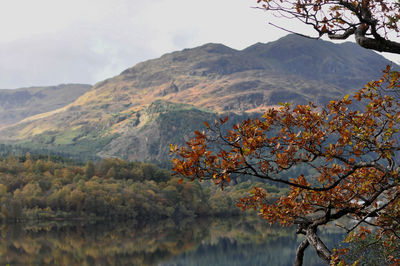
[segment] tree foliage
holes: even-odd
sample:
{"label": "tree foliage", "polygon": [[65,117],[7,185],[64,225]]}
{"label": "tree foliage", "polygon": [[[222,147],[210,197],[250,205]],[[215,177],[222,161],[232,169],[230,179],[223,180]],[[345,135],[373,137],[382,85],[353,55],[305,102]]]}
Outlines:
{"label": "tree foliage", "polygon": [[[211,179],[222,188],[230,182],[232,175],[252,176],[286,185],[291,189],[287,194],[272,202],[267,200],[268,194],[264,189],[256,187],[251,191],[251,195],[241,199],[238,206],[244,209],[257,209],[260,216],[270,223],[278,223],[285,225],[298,224],[298,233],[307,236],[298,248],[297,265],[301,265],[303,252],[309,244],[315,249],[319,256],[327,262],[335,263],[345,250],[338,250],[333,254],[317,236],[317,228],[344,217],[352,219],[354,223],[341,225],[349,235],[349,240],[357,237],[364,239],[366,235],[373,233],[365,225],[375,226],[374,236],[384,244],[388,254],[399,247],[400,215],[400,162],[397,158],[400,148],[399,142],[400,138],[400,72],[392,71],[388,66],[380,80],[370,82],[353,96],[331,101],[325,109],[312,104],[292,106],[284,103],[280,108],[272,108],[259,119],[248,119],[236,125],[225,134],[222,128],[228,118],[222,119],[211,126],[206,122],[207,132],[195,132],[196,136],[183,147],[172,146],[173,151],[178,157],[173,159],[175,172],[192,179]],[[299,165],[310,169],[308,177],[301,174],[297,176],[286,177],[282,174]],[[387,255],[391,262],[400,263],[400,258]],[[365,106],[363,110],[359,110],[360,104]]]}
{"label": "tree foliage", "polygon": [[[57,218],[80,218],[94,220],[134,220],[140,223],[168,218],[180,219],[186,217],[211,216],[231,216],[242,215],[236,204],[235,199],[244,196],[253,184],[244,182],[238,186],[231,186],[222,192],[212,185],[193,183],[188,181],[180,182],[178,177],[171,177],[171,172],[151,164],[125,161],[120,159],[105,159],[97,163],[87,162],[85,166],[62,162],[55,158],[34,157],[28,154],[23,157],[9,157],[0,159],[0,222],[12,222],[26,220],[45,220]],[[259,186],[273,193],[276,198],[280,193],[279,189],[259,182]]]}
{"label": "tree foliage", "polygon": [[382,52],[400,53],[400,43],[389,40],[395,36],[389,36],[389,34],[394,34],[398,36],[400,28],[400,2],[397,0],[256,0],[260,8],[275,15],[291,19],[295,19],[300,21],[305,24],[310,25],[318,34],[318,38],[326,34],[331,39],[346,39],[353,35],[360,46]]}
{"label": "tree foliage", "polygon": [[[250,196],[242,199],[238,205],[243,209],[257,209],[262,217],[272,224],[278,222],[283,225],[298,224],[297,233],[306,236],[297,249],[295,265],[302,265],[305,248],[311,245],[326,263],[338,263],[346,249],[336,250],[332,253],[317,236],[318,227],[345,217],[356,220],[354,224],[341,225],[349,233],[348,241],[358,238],[363,239],[372,231],[363,225],[377,227],[373,233],[377,242],[384,246],[386,263],[400,263],[400,259],[393,250],[399,249],[400,213],[399,161],[397,157],[399,152],[400,102],[399,94],[400,74],[388,67],[380,80],[371,82],[355,94],[353,99],[347,95],[339,100],[332,100],[327,107],[318,107],[313,104],[293,106],[289,104],[268,110],[261,119],[248,119],[236,125],[226,133],[221,128],[229,118],[221,119],[211,126],[206,122],[207,132],[195,132],[196,137],[187,142],[185,147],[170,146],[177,157],[173,159],[175,173],[194,179],[211,179],[223,189],[234,175],[252,176],[289,186],[290,192],[273,202],[266,200],[268,194],[262,189],[255,187]],[[353,35],[360,46],[381,52],[400,53],[400,43],[390,40],[399,36],[400,16],[400,2],[388,0],[257,0],[258,7],[270,14],[299,21],[312,27],[318,34],[317,39],[325,35],[332,39],[346,39]],[[292,169],[299,166],[304,172],[297,176],[284,176]]]}

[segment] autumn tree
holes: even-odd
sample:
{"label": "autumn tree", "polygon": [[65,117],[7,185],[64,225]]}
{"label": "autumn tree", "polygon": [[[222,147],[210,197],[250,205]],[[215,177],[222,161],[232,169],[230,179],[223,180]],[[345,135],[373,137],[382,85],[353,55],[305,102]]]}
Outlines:
{"label": "autumn tree", "polygon": [[[342,99],[333,101],[325,108],[319,108],[313,104],[293,106],[286,104],[279,108],[272,108],[259,119],[248,119],[236,125],[224,135],[222,128],[227,119],[218,121],[212,127],[206,122],[207,132],[200,132],[183,147],[171,147],[178,157],[173,159],[175,172],[187,177],[200,180],[211,179],[222,188],[229,183],[232,175],[252,176],[286,185],[290,188],[289,193],[273,202],[268,201],[268,192],[256,186],[250,196],[241,199],[238,206],[244,209],[257,209],[260,216],[272,224],[277,222],[284,225],[298,224],[297,233],[305,235],[305,239],[298,247],[295,265],[301,265],[305,249],[311,245],[322,259],[328,263],[337,259],[318,237],[317,228],[346,217],[355,221],[351,226],[341,225],[349,235],[364,238],[367,233],[371,233],[370,229],[361,226],[366,224],[380,228],[375,231],[377,240],[382,240],[388,248],[399,248],[400,212],[400,162],[396,157],[399,151],[400,109],[399,93],[400,85],[400,74],[387,69],[380,80],[369,83],[351,98],[347,95]],[[306,176],[302,173],[297,176],[285,177],[285,173],[299,165],[309,169],[310,175]],[[355,110],[360,101],[365,103],[365,109],[361,111]],[[398,257],[392,259],[396,262],[400,262]]]}
{"label": "autumn tree", "polygon": [[[170,146],[175,156],[173,160],[175,173],[194,179],[211,179],[222,188],[230,182],[232,176],[253,176],[289,187],[289,193],[271,202],[265,190],[255,187],[249,196],[240,200],[238,206],[244,209],[257,209],[259,214],[270,223],[279,223],[286,226],[294,224],[298,226],[297,233],[306,236],[296,250],[295,265],[302,265],[305,248],[311,246],[326,263],[338,264],[345,249],[330,251],[318,236],[318,228],[333,222],[348,232],[348,240],[365,238],[368,234],[374,236],[374,241],[384,246],[387,253],[386,263],[400,263],[400,259],[395,251],[400,248],[400,164],[399,156],[400,104],[400,74],[388,67],[380,80],[370,82],[352,97],[348,95],[338,100],[333,100],[326,106],[284,104],[279,108],[272,108],[260,118],[246,120],[227,131],[222,128],[228,118],[222,119],[211,126],[206,122],[206,132],[195,132],[196,136],[182,147]],[[400,43],[393,41],[399,34],[400,1],[370,0],[258,0],[259,7],[269,14],[295,19],[314,28],[319,38],[325,35],[332,39],[346,39],[352,35],[360,46],[382,52],[400,53]],[[295,168],[304,170],[296,176],[288,176]],[[341,224],[340,219],[346,217],[355,221]]]}
{"label": "autumn tree", "polygon": [[381,52],[400,53],[400,43],[389,39],[398,37],[399,31],[400,9],[400,2],[397,0],[257,0],[259,6],[257,7],[267,11],[269,15],[274,15],[285,18],[297,20],[313,28],[319,36],[315,38],[319,38],[325,35],[332,39],[346,39],[354,35],[356,42],[361,46],[368,49],[372,49]]}
{"label": "autumn tree", "polygon": [[88,179],[95,175],[95,168],[93,163],[90,160],[86,163],[85,168],[85,175],[87,179]]}

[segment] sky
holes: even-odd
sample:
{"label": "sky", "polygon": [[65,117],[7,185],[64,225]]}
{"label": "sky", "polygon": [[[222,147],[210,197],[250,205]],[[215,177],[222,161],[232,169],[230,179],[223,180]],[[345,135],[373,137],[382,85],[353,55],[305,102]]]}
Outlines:
{"label": "sky", "polygon": [[[236,49],[243,49],[257,42],[270,42],[288,34],[284,31],[268,24],[268,22],[306,34],[312,34],[313,31],[298,23],[280,20],[272,16],[268,16],[264,11],[253,8],[256,4],[256,0],[154,0],[150,1],[136,0],[0,0],[0,89],[9,89],[34,86],[47,86],[65,83],[81,83],[92,84],[117,75],[124,70],[140,62],[161,56],[166,53],[202,45],[209,42],[221,43]],[[392,57],[393,62],[400,63],[400,57]]]}

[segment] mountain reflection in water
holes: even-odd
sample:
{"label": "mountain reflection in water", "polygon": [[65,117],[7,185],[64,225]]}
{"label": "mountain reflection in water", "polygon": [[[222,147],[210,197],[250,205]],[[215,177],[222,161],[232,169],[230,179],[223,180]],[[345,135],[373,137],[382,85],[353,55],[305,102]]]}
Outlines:
{"label": "mountain reflection in water", "polygon": [[[141,225],[132,222],[116,223],[87,223],[72,221],[27,224],[5,225],[1,226],[0,265],[153,265],[260,265],[292,265],[297,245],[300,240],[295,234],[295,228],[287,228],[271,227],[259,218],[250,219],[240,218],[232,219],[199,219],[178,221],[164,220],[157,223]],[[323,265],[313,251],[309,250],[306,254],[305,265]],[[341,238],[340,234],[331,234],[323,238],[331,248],[333,243],[339,243]]]}

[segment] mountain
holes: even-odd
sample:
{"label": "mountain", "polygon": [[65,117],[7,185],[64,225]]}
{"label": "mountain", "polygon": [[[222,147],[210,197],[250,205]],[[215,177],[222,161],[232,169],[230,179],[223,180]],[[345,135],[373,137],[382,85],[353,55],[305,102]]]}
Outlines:
{"label": "mountain", "polygon": [[94,87],[71,103],[59,109],[29,117],[0,131],[0,137],[6,142],[12,141],[31,147],[45,147],[68,152],[95,154],[105,157],[115,156],[133,160],[147,160],[167,161],[170,143],[182,143],[195,130],[203,127],[203,121],[210,120],[228,114],[233,122],[252,115],[256,115],[280,102],[290,101],[296,104],[312,102],[320,104],[324,104],[356,89],[372,79],[380,76],[381,70],[390,62],[374,52],[366,50],[352,43],[336,44],[320,40],[311,40],[295,35],[289,35],[274,42],[263,44],[259,43],[239,51],[220,44],[208,44],[194,48],[167,54],[159,58],[140,63],[124,71],[120,75],[97,83]]}
{"label": "mountain", "polygon": [[267,60],[272,63],[282,71],[301,76],[309,79],[320,80],[328,83],[332,83],[341,87],[345,90],[354,86],[363,85],[369,78],[377,76],[385,65],[390,64],[390,62],[373,51],[362,48],[354,43],[347,42],[340,44],[335,44],[331,42],[321,41],[317,41],[295,35],[289,35],[279,40],[266,44],[256,44],[245,49],[245,53],[250,53],[263,60]]}
{"label": "mountain", "polygon": [[62,84],[62,85],[46,87],[37,87],[23,88],[11,90],[0,90],[0,127],[16,123],[27,117],[38,114],[51,111],[57,109],[75,101],[80,96],[89,90],[93,86],[84,84]]}

